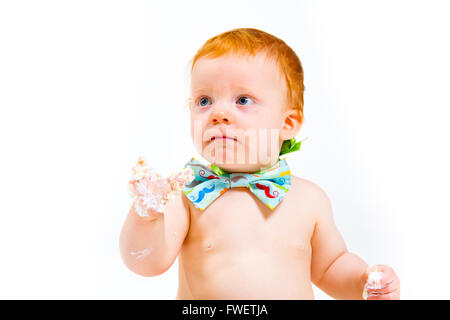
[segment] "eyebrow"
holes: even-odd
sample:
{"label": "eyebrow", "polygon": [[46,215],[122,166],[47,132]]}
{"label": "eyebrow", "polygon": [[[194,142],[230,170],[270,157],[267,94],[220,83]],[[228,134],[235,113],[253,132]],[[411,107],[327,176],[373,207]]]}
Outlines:
{"label": "eyebrow", "polygon": [[[243,86],[237,85],[239,86],[233,86],[233,90],[234,89],[251,92],[253,93],[257,93],[257,90],[254,89],[250,87]],[[213,88],[209,87],[201,87],[193,90],[194,92],[195,93],[203,91],[211,90]]]}

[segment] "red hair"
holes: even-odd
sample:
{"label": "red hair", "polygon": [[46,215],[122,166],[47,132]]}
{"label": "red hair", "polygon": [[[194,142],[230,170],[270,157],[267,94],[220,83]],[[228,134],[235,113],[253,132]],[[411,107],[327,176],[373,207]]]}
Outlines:
{"label": "red hair", "polygon": [[261,52],[266,53],[267,57],[272,58],[275,60],[285,78],[287,86],[287,100],[290,108],[294,108],[298,110],[301,117],[303,120],[303,93],[305,88],[303,81],[303,69],[299,58],[295,52],[282,40],[270,34],[260,30],[251,28],[238,28],[222,33],[211,38],[205,42],[192,59],[191,74],[197,60],[203,57],[210,58],[216,58],[230,53],[242,56],[252,56]]}

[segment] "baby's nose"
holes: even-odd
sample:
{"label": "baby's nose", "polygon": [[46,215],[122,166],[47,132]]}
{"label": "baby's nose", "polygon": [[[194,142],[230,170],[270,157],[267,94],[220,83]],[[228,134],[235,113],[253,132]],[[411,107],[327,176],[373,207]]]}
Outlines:
{"label": "baby's nose", "polygon": [[232,117],[229,113],[223,112],[216,112],[211,115],[211,119],[210,119],[212,124],[216,124],[221,123],[228,124],[232,123]]}

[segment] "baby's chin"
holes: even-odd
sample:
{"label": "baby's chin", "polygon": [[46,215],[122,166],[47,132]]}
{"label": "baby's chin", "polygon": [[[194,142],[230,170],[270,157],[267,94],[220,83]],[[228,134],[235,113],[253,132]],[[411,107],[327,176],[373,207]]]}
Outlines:
{"label": "baby's chin", "polygon": [[262,168],[266,167],[265,165],[261,164],[225,164],[217,162],[216,163],[212,162],[210,163],[213,163],[224,170],[230,173],[252,173],[260,171]]}
{"label": "baby's chin", "polygon": [[244,159],[237,160],[236,158],[232,159],[226,159],[223,157],[214,156],[204,158],[211,163],[217,166],[230,173],[253,173],[272,166],[278,161],[278,157],[271,160],[270,158],[263,159],[263,161],[261,161],[255,157],[251,162],[249,159],[243,160]]}

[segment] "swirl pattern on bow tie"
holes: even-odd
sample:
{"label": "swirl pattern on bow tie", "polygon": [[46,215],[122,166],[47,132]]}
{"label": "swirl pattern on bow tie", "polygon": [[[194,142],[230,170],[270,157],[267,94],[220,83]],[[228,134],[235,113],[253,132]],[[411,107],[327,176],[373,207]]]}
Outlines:
{"label": "swirl pattern on bow tie", "polygon": [[246,187],[260,200],[268,207],[273,210],[278,205],[290,188],[291,184],[291,174],[286,159],[281,160],[271,167],[256,173],[229,173],[219,174],[206,166],[193,157],[185,166],[191,168],[194,172],[194,180],[185,186],[183,191],[188,198],[195,206],[201,210],[205,209],[226,191],[231,188],[240,187]]}

